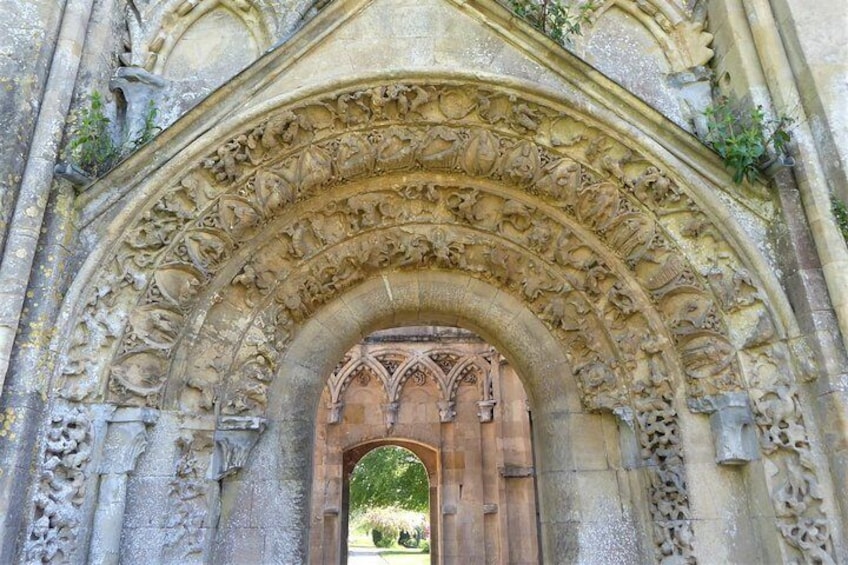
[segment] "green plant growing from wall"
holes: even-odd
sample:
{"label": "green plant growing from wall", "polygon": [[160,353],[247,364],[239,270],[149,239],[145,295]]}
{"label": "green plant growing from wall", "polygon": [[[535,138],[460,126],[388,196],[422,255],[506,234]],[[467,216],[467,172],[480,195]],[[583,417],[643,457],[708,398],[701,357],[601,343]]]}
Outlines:
{"label": "green plant growing from wall", "polygon": [[836,221],[837,226],[841,233],[844,240],[848,245],[848,207],[844,201],[832,195],[831,200],[831,209]]}
{"label": "green plant growing from wall", "polygon": [[84,171],[96,177],[108,171],[118,159],[121,153],[120,146],[115,143],[110,131],[111,120],[105,115],[102,98],[99,92],[95,91],[90,96],[88,106],[83,108],[76,114],[66,151],[66,157],[70,162]]}
{"label": "green plant growing from wall", "polygon": [[727,167],[733,170],[733,180],[737,185],[744,181],[753,182],[760,178],[762,169],[771,155],[780,156],[785,154],[790,139],[789,128],[794,120],[783,115],[773,121],[766,118],[763,109],[759,106],[747,113],[735,110],[726,98],[721,98],[713,105],[707,108],[705,112],[707,123],[706,143],[719,154]]}
{"label": "green plant growing from wall", "polygon": [[147,105],[141,129],[132,139],[126,139],[121,143],[116,143],[111,130],[111,120],[105,115],[102,95],[97,91],[93,91],[89,98],[89,104],[78,111],[72,119],[68,142],[65,152],[64,158],[87,174],[97,178],[111,169],[120,159],[153,139],[160,129],[156,124],[158,110],[152,99]]}
{"label": "green plant growing from wall", "polygon": [[582,34],[582,26],[590,23],[592,14],[599,6],[592,0],[578,5],[570,3],[564,3],[560,0],[510,0],[512,10],[517,15],[524,18],[540,31],[559,43],[568,43],[573,36]]}
{"label": "green plant growing from wall", "polygon": [[156,120],[158,116],[158,108],[153,100],[149,100],[145,112],[143,119],[142,128],[138,135],[131,141],[132,151],[150,142],[161,129],[156,124]]}

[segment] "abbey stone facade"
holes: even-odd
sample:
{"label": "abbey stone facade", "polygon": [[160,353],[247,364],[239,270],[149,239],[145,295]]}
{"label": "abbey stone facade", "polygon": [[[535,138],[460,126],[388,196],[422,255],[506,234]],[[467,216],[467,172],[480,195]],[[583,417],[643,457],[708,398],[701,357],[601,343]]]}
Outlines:
{"label": "abbey stone facade", "polygon": [[[581,29],[559,44],[494,0],[2,0],[0,143],[0,563],[343,563],[345,467],[373,445],[402,444],[421,454],[431,476],[434,563],[739,563],[848,564],[848,252],[831,213],[831,195],[848,200],[848,8],[839,0],[599,0]],[[732,183],[732,173],[704,143],[705,111],[719,96],[794,119],[789,149],[754,182]],[[117,140],[137,137],[151,101],[158,110],[159,134],[96,180],[68,167],[65,148],[79,126],[79,112],[100,91]],[[409,336],[406,353],[363,353],[377,331]],[[457,331],[472,336],[461,351],[412,339]],[[510,400],[491,395],[503,367],[513,372]],[[350,365],[355,351],[382,384]]]}

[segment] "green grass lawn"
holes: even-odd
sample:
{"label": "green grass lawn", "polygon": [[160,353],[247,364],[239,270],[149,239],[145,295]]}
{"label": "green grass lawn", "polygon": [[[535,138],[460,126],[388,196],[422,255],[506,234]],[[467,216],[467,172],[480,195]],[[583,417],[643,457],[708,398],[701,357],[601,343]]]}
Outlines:
{"label": "green grass lawn", "polygon": [[430,561],[430,555],[423,553],[418,549],[410,549],[399,547],[397,548],[391,548],[381,551],[380,554],[390,565],[429,565]]}

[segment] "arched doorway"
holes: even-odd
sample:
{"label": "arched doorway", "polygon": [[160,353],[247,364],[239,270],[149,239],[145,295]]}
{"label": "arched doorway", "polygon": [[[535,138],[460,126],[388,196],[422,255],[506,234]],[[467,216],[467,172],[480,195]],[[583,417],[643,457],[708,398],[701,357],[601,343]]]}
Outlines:
{"label": "arched doorway", "polygon": [[[448,324],[471,329],[503,354],[521,377],[533,412],[542,553],[573,562],[595,551],[599,539],[615,541],[602,550],[609,561],[694,560],[700,538],[706,547],[740,546],[761,558],[771,548],[789,555],[831,551],[830,531],[803,525],[827,523],[819,486],[828,484],[812,459],[796,382],[796,356],[787,340],[792,321],[783,294],[763,259],[713,192],[721,189],[654,143],[629,134],[636,126],[585,100],[577,102],[524,85],[434,74],[399,84],[372,77],[274,99],[203,134],[174,161],[139,179],[138,195],[100,217],[113,222],[69,290],[55,344],[59,355],[50,434],[61,435],[66,426],[104,441],[104,431],[153,425],[147,408],[161,412],[139,478],[126,478],[135,463],[131,457],[115,472],[133,497],[144,491],[141,479],[155,482],[163,499],[156,509],[179,522],[133,518],[123,537],[105,526],[123,518],[121,504],[102,505],[118,513],[94,523],[99,463],[75,454],[67,476],[89,473],[92,489],[77,483],[60,510],[79,514],[79,525],[135,546],[150,560],[176,561],[205,552],[231,562],[254,550],[258,562],[308,562],[313,441],[325,378],[349,349],[375,330],[407,325]],[[54,530],[39,527],[55,509],[35,503],[28,542],[35,556]],[[203,527],[218,508],[195,493],[221,491],[220,529]],[[714,508],[737,511],[737,529],[726,533]],[[85,534],[67,536],[67,552],[88,552]],[[49,500],[54,483],[35,484],[37,501]],[[175,531],[181,536],[163,551],[152,541]],[[235,437],[257,439],[256,447],[231,450]],[[125,442],[108,453],[126,453],[138,455],[138,443]],[[731,474],[717,464],[747,464],[752,472]],[[58,458],[46,443],[40,454],[42,468]],[[101,404],[129,409],[101,417]],[[752,510],[769,507],[776,515],[760,520]],[[107,202],[111,182],[106,179],[97,191]],[[788,505],[797,483],[804,500]],[[764,441],[751,441],[752,420]],[[681,148],[695,162],[698,151]]]}
{"label": "arched doorway", "polygon": [[344,563],[348,510],[347,486],[350,475],[360,458],[373,449],[394,444],[410,450],[422,460],[430,480],[430,544],[432,563],[485,562],[534,563],[539,561],[537,506],[529,402],[516,370],[490,345],[471,331],[445,326],[407,326],[373,333],[348,351],[326,382],[316,420],[310,551],[312,563]]}
{"label": "arched doorway", "polygon": [[[415,536],[414,543],[407,543],[409,547],[418,548],[424,541],[429,556],[419,562],[427,561],[432,565],[439,564],[439,500],[438,451],[431,447],[403,440],[385,440],[357,446],[346,451],[343,457],[343,480],[341,544],[342,548],[340,563],[347,563],[352,551],[350,542],[358,527],[367,536],[371,530],[371,541],[378,546],[378,540],[374,538],[372,528],[390,519],[389,530],[395,527],[394,538],[384,540],[383,546],[390,547],[400,541],[398,534],[405,531],[407,538]],[[373,461],[385,461],[387,456],[393,456],[390,461],[395,464],[401,463],[407,465],[407,472],[419,467],[425,484],[413,485],[420,488],[426,486],[426,507],[400,507],[395,500],[403,496],[380,500],[368,501],[367,496],[376,494],[373,489],[368,491],[365,484],[370,478],[366,475],[388,470],[375,468]],[[412,486],[408,484],[395,484],[396,488],[400,489]],[[398,456],[402,457],[403,461],[398,461]]]}

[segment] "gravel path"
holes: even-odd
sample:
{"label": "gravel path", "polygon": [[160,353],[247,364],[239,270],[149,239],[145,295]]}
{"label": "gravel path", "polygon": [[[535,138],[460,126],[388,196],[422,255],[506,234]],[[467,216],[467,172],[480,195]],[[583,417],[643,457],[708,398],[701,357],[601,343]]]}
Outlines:
{"label": "gravel path", "polygon": [[388,562],[382,557],[379,554],[380,549],[374,548],[350,548],[348,554],[348,565],[386,565]]}

